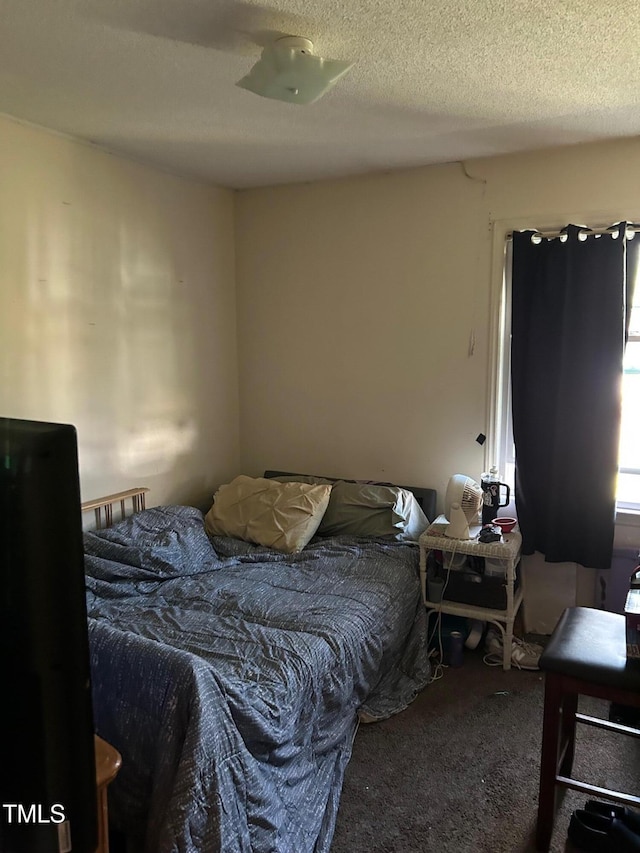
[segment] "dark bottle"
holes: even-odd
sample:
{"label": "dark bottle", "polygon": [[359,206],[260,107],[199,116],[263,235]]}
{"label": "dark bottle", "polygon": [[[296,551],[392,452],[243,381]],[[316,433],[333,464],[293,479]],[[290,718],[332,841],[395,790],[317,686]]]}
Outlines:
{"label": "dark bottle", "polygon": [[457,631],[452,631],[449,636],[448,649],[448,664],[453,668],[461,667],[463,663],[463,634]]}
{"label": "dark bottle", "polygon": [[[482,473],[481,478],[482,500],[482,524],[484,525],[492,522],[498,514],[500,508],[508,505],[510,501],[510,487],[499,480],[497,469],[494,465],[488,473]],[[507,490],[505,499],[501,503],[501,489]]]}

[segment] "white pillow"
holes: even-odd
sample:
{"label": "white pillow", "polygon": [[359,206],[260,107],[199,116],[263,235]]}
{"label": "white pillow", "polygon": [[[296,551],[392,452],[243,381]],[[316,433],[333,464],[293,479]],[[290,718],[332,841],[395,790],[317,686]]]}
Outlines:
{"label": "white pillow", "polygon": [[214,495],[214,503],[205,517],[205,527],[210,534],[230,536],[288,553],[300,552],[316,532],[328,505],[332,485],[317,485],[294,482],[283,483],[272,479],[256,478],[240,475],[228,484],[222,485]]}

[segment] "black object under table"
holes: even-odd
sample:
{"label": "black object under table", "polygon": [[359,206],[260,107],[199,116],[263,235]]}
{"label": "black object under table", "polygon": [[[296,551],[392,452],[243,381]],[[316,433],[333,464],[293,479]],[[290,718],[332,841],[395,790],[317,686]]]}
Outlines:
{"label": "black object under table", "polygon": [[575,744],[576,722],[634,737],[640,737],[640,729],[577,713],[578,696],[585,695],[628,706],[640,707],[640,661],[627,661],[625,619],[624,615],[583,607],[565,609],[539,661],[539,668],[545,672],[545,690],[536,846],[541,852],[549,849],[557,807],[559,789],[569,788],[584,792],[590,797],[599,797],[629,806],[640,806],[640,796],[603,788],[571,778]]}

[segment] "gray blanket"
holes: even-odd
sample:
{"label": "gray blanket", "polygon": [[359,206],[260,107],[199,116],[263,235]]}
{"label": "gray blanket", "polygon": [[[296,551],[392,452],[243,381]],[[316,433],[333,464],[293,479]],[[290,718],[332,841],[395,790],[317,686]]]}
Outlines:
{"label": "gray blanket", "polygon": [[124,764],[110,791],[110,818],[146,853],[326,853],[330,847],[344,774],[360,713],[377,720],[402,710],[429,680],[424,609],[421,605],[416,546],[380,540],[340,538],[314,540],[298,555],[287,555],[227,538],[207,538],[200,511],[187,507],[163,507],[143,511],[105,531],[84,534],[94,710],[97,732],[121,752]]}

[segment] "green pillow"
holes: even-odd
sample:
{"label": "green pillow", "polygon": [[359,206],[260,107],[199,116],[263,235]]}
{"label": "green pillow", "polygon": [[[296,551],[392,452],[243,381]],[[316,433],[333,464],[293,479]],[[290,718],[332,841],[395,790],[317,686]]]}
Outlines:
{"label": "green pillow", "polygon": [[278,481],[320,484],[333,483],[328,506],[317,531],[318,535],[328,536],[345,535],[378,537],[416,542],[429,523],[413,494],[409,490],[394,486],[371,483],[362,483],[339,480],[334,482],[325,478],[303,475],[278,476]]}

